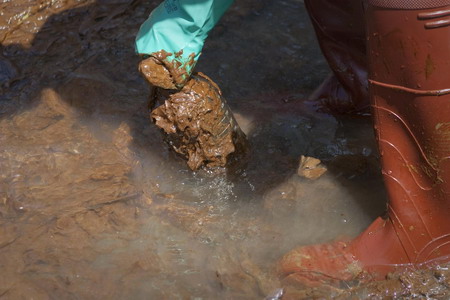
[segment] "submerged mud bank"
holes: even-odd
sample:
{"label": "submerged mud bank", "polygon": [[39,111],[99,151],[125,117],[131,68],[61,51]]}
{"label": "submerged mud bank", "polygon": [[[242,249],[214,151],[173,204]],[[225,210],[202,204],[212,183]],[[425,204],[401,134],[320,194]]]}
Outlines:
{"label": "submerged mud bank", "polygon": [[441,266],[429,267],[422,270],[410,270],[392,273],[387,276],[386,280],[367,282],[361,284],[357,282],[343,282],[341,288],[323,288],[325,287],[310,288],[287,286],[285,290],[285,296],[282,298],[287,300],[300,299],[315,299],[330,298],[339,300],[354,299],[448,299],[450,283],[450,264]]}

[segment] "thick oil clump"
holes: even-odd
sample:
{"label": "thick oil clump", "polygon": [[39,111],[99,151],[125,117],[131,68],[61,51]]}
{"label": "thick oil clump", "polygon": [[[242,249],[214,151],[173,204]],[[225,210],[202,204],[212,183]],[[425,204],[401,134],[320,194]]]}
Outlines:
{"label": "thick oil clump", "polygon": [[[196,170],[203,166],[209,169],[219,167],[225,167],[232,160],[237,160],[239,155],[243,156],[246,146],[246,138],[233,116],[231,111],[222,95],[220,88],[208,77],[201,73],[193,74],[180,91],[164,91],[156,90],[152,102],[161,104],[153,110],[151,116],[157,126],[162,129],[166,141],[174,151],[187,160],[187,163],[191,170]],[[150,68],[160,67],[152,57],[140,62],[140,69],[149,82],[170,86],[165,79],[169,78],[167,69],[163,67],[156,69],[161,71],[145,72]]]}

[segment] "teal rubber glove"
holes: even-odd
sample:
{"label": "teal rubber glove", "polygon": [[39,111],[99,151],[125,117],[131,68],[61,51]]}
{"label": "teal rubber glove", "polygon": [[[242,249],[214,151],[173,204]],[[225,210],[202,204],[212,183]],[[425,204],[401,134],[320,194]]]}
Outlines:
{"label": "teal rubber glove", "polygon": [[[233,0],[164,0],[157,8],[153,10],[149,17],[142,25],[136,38],[136,50],[138,54],[151,56],[152,60],[149,64],[140,66],[141,71],[148,80],[155,85],[165,88],[181,88],[189,78],[196,63],[201,53],[204,43],[210,31],[233,2]],[[161,80],[161,76],[169,76],[172,85],[165,83]],[[152,78],[160,78],[157,80],[152,80]]]}

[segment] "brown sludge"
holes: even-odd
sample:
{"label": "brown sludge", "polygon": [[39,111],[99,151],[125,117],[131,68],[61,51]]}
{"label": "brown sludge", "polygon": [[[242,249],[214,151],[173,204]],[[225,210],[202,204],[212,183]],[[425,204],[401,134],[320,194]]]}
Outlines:
{"label": "brown sludge", "polygon": [[[149,57],[141,61],[139,65],[139,70],[149,83],[154,86],[166,89],[181,89],[189,79],[189,74],[185,71],[188,67],[192,68],[195,63],[194,56],[195,58],[195,53],[191,53],[186,63],[182,64],[177,58],[183,54],[182,50],[176,53],[170,53],[163,50],[157,52],[151,53]],[[172,57],[169,61],[168,57]]]}
{"label": "brown sludge", "polygon": [[245,135],[240,129],[225,101],[218,86],[212,80],[202,73],[193,75],[182,89],[178,92],[173,93],[158,107],[151,112],[151,116],[157,126],[163,130],[166,140],[173,150],[187,160],[188,165],[192,170],[196,170],[203,166],[208,168],[225,167],[230,160],[238,154],[243,152],[245,148]]}
{"label": "brown sludge", "polygon": [[173,81],[169,71],[164,65],[161,61],[153,57],[148,57],[150,58],[146,59],[139,64],[139,71],[143,74],[147,81],[156,86],[166,89],[177,89]]}

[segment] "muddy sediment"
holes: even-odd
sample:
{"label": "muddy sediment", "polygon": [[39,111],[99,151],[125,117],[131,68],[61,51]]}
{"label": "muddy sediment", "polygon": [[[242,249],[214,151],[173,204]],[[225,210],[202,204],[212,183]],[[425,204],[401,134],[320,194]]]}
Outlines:
{"label": "muddy sediment", "polygon": [[246,137],[239,127],[223,97],[219,87],[208,77],[201,73],[193,74],[180,91],[171,93],[165,101],[151,112],[151,116],[157,126],[162,129],[166,141],[174,151],[187,160],[187,164],[192,170],[196,170],[203,166],[207,168],[224,167],[228,164],[233,154],[235,159],[244,153],[246,146]]}
{"label": "muddy sediment", "polygon": [[190,59],[183,65],[175,59],[183,52],[173,54],[162,50],[139,62],[139,68],[140,72],[153,88],[150,98],[150,107],[159,106],[151,111],[151,118],[162,131],[165,140],[171,149],[186,160],[190,170],[196,170],[202,167],[209,169],[228,166],[230,160],[237,160],[240,154],[241,158],[246,148],[246,137],[239,127],[218,86],[208,77],[201,73],[191,75],[187,74],[186,67],[194,65],[193,54],[190,55]]}
{"label": "muddy sediment", "polygon": [[195,64],[194,58],[195,54],[191,52],[186,62],[182,64],[178,59],[183,54],[182,50],[176,53],[169,53],[164,50],[160,50],[160,51],[142,56],[150,56],[142,60],[139,65],[139,70],[150,84],[156,87],[167,89],[181,89],[189,79],[189,75],[187,69],[191,69]]}
{"label": "muddy sediment", "polygon": [[356,282],[343,282],[340,287],[321,287],[313,288],[297,287],[294,285],[286,286],[284,300],[303,299],[315,299],[330,298],[339,300],[354,299],[448,299],[449,294],[448,290],[450,286],[450,264],[445,265],[430,267],[420,270],[415,270],[411,269],[388,274],[385,280],[377,281],[364,281],[364,283]]}

